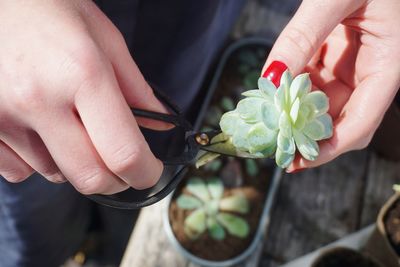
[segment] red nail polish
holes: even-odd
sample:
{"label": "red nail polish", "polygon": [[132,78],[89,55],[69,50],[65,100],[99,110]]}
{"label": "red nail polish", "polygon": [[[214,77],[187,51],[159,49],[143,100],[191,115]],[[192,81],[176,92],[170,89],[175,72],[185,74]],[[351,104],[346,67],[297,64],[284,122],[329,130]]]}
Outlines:
{"label": "red nail polish", "polygon": [[262,76],[268,79],[277,87],[279,87],[280,83],[280,79],[284,71],[289,68],[282,62],[280,61],[273,61],[266,70]]}

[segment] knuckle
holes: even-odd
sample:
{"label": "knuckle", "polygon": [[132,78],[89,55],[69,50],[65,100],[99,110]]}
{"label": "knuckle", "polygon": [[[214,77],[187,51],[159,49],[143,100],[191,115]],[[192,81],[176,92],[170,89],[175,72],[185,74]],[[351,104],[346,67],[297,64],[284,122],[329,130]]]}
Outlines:
{"label": "knuckle", "polygon": [[102,66],[101,65],[102,58],[99,50],[97,46],[91,41],[80,41],[72,50],[66,57],[64,64],[64,68],[67,72],[72,74],[74,79],[77,79],[78,82],[90,80],[94,80],[101,75]]}
{"label": "knuckle", "polygon": [[19,111],[24,112],[32,112],[39,111],[45,107],[44,103],[45,99],[45,93],[43,89],[37,86],[32,83],[27,82],[24,84],[17,84],[14,88],[13,93],[9,100],[11,103],[13,108]]}
{"label": "knuckle", "polygon": [[139,167],[140,163],[141,154],[145,151],[144,145],[140,144],[133,145],[125,144],[118,149],[111,155],[111,159],[108,164],[107,164],[111,171],[119,175],[124,174],[129,171]]}
{"label": "knuckle", "polygon": [[302,29],[307,27],[289,27],[284,37],[288,43],[289,43],[292,48],[293,46],[293,53],[297,56],[302,55],[300,56],[305,56],[309,55],[312,51],[316,51],[317,48],[315,47],[317,42],[316,37],[311,37],[314,35],[310,35],[308,31]]}
{"label": "knuckle", "polygon": [[106,183],[105,182],[105,173],[102,169],[98,168],[94,168],[89,170],[78,173],[75,178],[76,179],[74,185],[77,190],[81,193],[85,195],[89,195],[104,192]]}

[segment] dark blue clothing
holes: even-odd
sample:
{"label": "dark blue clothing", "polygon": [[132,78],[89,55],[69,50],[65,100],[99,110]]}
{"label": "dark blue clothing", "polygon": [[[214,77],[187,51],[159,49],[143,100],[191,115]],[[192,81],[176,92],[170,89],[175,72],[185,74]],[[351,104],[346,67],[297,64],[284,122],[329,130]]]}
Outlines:
{"label": "dark blue clothing", "polygon": [[[184,0],[167,1],[163,0],[120,0],[116,1],[102,0],[97,3],[121,31],[125,37],[133,57],[146,78],[163,90],[183,109],[187,109],[190,105],[199,89],[209,66],[226,37],[243,4],[241,0],[190,1]],[[41,266],[58,266],[76,251],[84,238],[89,224],[91,211],[94,205],[76,191],[68,184],[52,184],[36,174],[20,184],[10,184],[0,177],[0,267]]]}

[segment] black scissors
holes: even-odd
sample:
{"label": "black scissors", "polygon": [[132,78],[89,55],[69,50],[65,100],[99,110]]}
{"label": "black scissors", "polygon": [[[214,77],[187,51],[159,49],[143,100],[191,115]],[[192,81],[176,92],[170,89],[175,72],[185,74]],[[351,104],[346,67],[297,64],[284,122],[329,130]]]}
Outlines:
{"label": "black scissors", "polygon": [[166,122],[172,124],[183,132],[184,143],[182,152],[177,155],[160,159],[164,165],[164,169],[158,183],[154,186],[148,189],[142,190],[138,190],[131,188],[123,192],[112,195],[89,195],[88,198],[100,204],[114,208],[125,209],[138,209],[155,203],[161,200],[174,190],[182,179],[185,173],[186,167],[194,163],[198,157],[200,151],[212,152],[218,154],[237,157],[252,158],[250,154],[236,150],[230,143],[230,138],[218,130],[206,132],[200,132],[194,131],[191,124],[182,114],[177,107],[164,95],[159,91],[154,90],[154,93],[159,100],[164,103],[170,114],[161,113],[145,110],[133,108],[131,109],[134,116],[146,118]]}

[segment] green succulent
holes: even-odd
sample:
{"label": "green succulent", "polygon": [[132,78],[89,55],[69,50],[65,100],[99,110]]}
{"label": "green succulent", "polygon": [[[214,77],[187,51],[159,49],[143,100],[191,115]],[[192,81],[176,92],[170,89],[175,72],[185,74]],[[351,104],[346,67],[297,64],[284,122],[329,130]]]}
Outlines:
{"label": "green succulent", "polygon": [[332,119],[328,113],[329,105],[328,97],[321,91],[311,91],[311,81],[308,73],[300,74],[293,79],[289,71],[285,71],[282,75],[278,89],[270,80],[261,77],[257,80],[259,89],[244,91],[245,98],[238,102],[235,110],[224,113],[220,121],[221,131],[231,137],[231,142],[238,150],[247,152],[256,157],[275,157],[277,165],[283,168],[288,167],[295,157],[296,148],[304,158],[311,161],[317,159],[319,152],[319,147],[317,141],[330,138],[333,130]]}
{"label": "green succulent", "polygon": [[225,238],[227,232],[232,235],[241,238],[247,237],[249,233],[249,225],[244,219],[234,214],[245,214],[249,212],[249,203],[247,199],[243,194],[239,192],[229,196],[223,197],[224,191],[224,187],[220,179],[216,178],[210,178],[205,181],[197,177],[190,178],[186,186],[186,190],[190,194],[182,193],[177,199],[177,204],[179,208],[192,211],[186,218],[184,222],[184,233],[191,239],[196,239],[207,230],[210,236],[216,240],[221,240]]}

